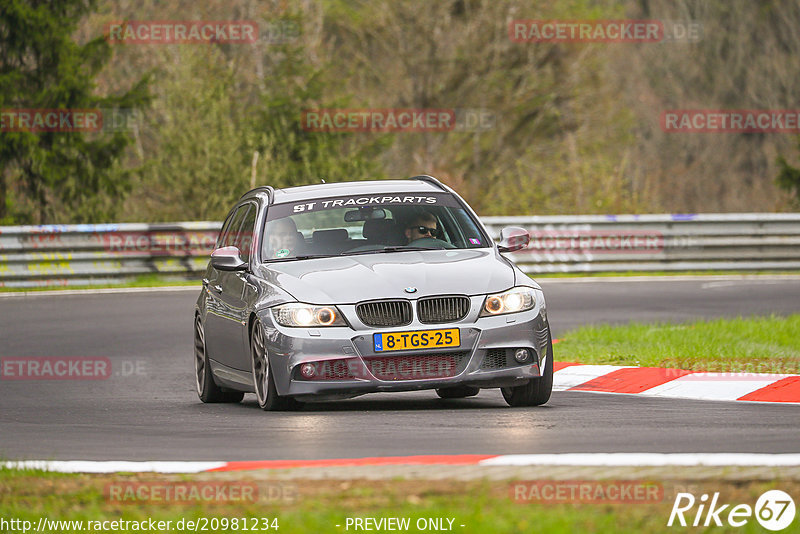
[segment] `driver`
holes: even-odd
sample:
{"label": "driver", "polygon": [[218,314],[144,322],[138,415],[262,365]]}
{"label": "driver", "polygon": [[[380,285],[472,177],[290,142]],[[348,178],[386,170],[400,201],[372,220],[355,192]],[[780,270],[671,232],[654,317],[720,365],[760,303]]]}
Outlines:
{"label": "driver", "polygon": [[288,217],[271,221],[267,225],[267,248],[265,258],[280,258],[289,256],[296,252],[299,243],[297,228],[295,223],[291,217]]}
{"label": "driver", "polygon": [[438,225],[436,217],[430,212],[426,211],[422,211],[405,227],[405,235],[409,243],[422,238],[436,238],[438,234]]}

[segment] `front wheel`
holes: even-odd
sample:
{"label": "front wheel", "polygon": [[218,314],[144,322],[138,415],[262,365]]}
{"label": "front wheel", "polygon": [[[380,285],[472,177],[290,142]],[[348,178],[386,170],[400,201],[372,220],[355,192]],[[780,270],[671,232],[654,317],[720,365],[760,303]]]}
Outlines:
{"label": "front wheel", "polygon": [[251,363],[256,395],[259,407],[266,411],[297,410],[303,405],[293,398],[278,395],[273,376],[270,370],[269,360],[262,327],[258,320],[253,325],[251,335]]}
{"label": "front wheel", "polygon": [[548,333],[548,342],[545,366],[542,376],[532,379],[525,385],[514,387],[501,388],[502,395],[508,404],[513,407],[526,406],[536,406],[544,404],[548,401],[551,395],[553,382],[553,350],[551,337]]}

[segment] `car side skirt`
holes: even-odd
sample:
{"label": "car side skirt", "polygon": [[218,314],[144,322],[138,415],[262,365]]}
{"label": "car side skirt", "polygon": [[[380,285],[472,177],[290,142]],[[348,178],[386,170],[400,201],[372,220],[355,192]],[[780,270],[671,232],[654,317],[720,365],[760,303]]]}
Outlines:
{"label": "car side skirt", "polygon": [[214,377],[215,382],[221,387],[229,388],[234,390],[241,391],[248,393],[254,393],[254,387],[252,373],[232,368],[212,359],[210,362],[211,371]]}

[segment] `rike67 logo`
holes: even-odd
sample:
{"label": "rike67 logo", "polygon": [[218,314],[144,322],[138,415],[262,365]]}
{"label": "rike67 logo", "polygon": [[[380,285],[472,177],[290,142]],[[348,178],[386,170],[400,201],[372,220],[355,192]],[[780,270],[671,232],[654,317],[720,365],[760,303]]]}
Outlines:
{"label": "rike67 logo", "polygon": [[688,526],[687,517],[693,527],[701,526],[723,526],[723,521],[734,527],[741,527],[748,523],[754,515],[757,521],[763,528],[773,531],[781,531],[792,525],[796,512],[795,503],[789,494],[780,490],[769,490],[760,496],[756,502],[754,508],[747,504],[732,505],[719,503],[719,492],[715,492],[709,503],[709,494],[703,494],[698,501],[692,493],[677,493],[667,525],[672,527],[676,520],[680,526]]}

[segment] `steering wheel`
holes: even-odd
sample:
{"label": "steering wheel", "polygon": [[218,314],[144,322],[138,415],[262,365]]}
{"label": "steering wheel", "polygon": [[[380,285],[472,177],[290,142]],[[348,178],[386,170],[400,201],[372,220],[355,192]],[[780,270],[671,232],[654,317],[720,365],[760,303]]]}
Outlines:
{"label": "steering wheel", "polygon": [[441,249],[452,249],[457,247],[445,241],[435,238],[427,237],[423,237],[409,242],[407,246],[427,247],[431,247]]}

